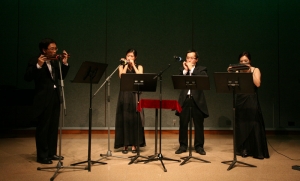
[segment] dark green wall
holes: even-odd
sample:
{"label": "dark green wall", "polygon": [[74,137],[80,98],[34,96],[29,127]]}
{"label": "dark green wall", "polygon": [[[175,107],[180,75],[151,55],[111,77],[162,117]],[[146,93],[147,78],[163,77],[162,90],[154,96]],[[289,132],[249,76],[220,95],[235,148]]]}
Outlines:
{"label": "dark green wall", "polygon": [[[4,0],[0,8],[1,19],[2,63],[0,69],[1,85],[11,85],[21,89],[33,89],[33,83],[27,83],[23,79],[27,61],[33,56],[38,55],[38,43],[42,38],[50,37],[56,40],[59,48],[59,54],[64,49],[71,53],[70,63],[71,69],[65,81],[65,89],[67,112],[65,119],[64,127],[88,127],[89,93],[89,84],[71,83],[83,61],[99,62],[108,64],[107,71],[99,83],[93,85],[93,93],[97,90],[104,81],[116,68],[128,48],[135,48],[138,52],[138,63],[143,64],[145,73],[157,73],[171,64],[170,68],[164,72],[162,79],[162,99],[177,99],[179,91],[173,89],[171,75],[177,74],[181,63],[174,61],[172,57],[176,55],[184,57],[186,50],[193,48],[199,52],[201,64],[208,67],[211,86],[211,90],[205,92],[211,117],[205,120],[205,129],[230,129],[232,117],[232,96],[228,94],[217,94],[215,88],[213,77],[213,73],[225,71],[229,64],[238,62],[237,57],[239,53],[245,50],[251,52],[253,65],[260,68],[262,75],[262,85],[258,92],[266,126],[270,129],[285,128],[299,128],[299,102],[300,74],[298,70],[299,64],[299,42],[300,2],[296,0],[237,1],[229,0],[225,1],[183,0],[174,1],[168,0],[156,0],[146,1],[132,0],[128,1],[114,0],[105,1],[91,0],[84,1],[75,0],[71,1],[55,0],[49,1],[39,0]],[[93,127],[101,129],[107,126],[106,117],[114,127],[116,105],[119,87],[119,79],[116,72],[110,80],[111,98],[110,115],[105,115],[106,110],[106,91],[103,87],[93,99]],[[171,110],[163,110],[162,126],[166,129],[178,129],[178,119]],[[146,109],[146,127],[154,127],[154,110]],[[143,93],[142,98],[159,98],[159,82],[156,93]],[[177,121],[173,126],[173,119]]]}

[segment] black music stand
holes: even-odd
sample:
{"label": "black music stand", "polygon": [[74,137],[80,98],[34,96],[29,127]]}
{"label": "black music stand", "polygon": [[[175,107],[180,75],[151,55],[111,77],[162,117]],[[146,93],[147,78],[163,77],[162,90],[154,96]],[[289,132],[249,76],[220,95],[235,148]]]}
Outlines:
{"label": "black music stand", "polygon": [[71,164],[71,166],[72,166],[84,163],[88,163],[87,169],[90,173],[91,169],[91,164],[98,163],[103,164],[107,164],[103,162],[92,161],[91,158],[91,137],[92,117],[92,84],[97,84],[101,78],[106,69],[108,65],[108,64],[93,62],[86,61],[84,62],[83,62],[72,83],[89,83],[90,85],[90,98],[89,117],[89,122],[88,141],[88,159],[89,160]]}
{"label": "black music stand", "polygon": [[[157,82],[156,78],[153,78],[157,75],[153,73],[146,73],[142,74],[123,74],[121,75],[120,88],[121,91],[136,91],[138,96],[137,95],[138,98],[136,107],[138,107],[139,102],[140,94],[141,91],[146,92],[155,92],[156,90]],[[143,156],[140,155],[140,141],[139,134],[140,114],[137,110],[137,127],[138,125],[137,137],[138,143],[136,144],[137,146],[137,152],[136,156],[130,157],[131,161],[127,164],[131,164],[140,157],[148,159],[147,157]]]}
{"label": "black music stand", "polygon": [[254,89],[252,73],[235,73],[219,72],[215,72],[214,75],[215,84],[217,93],[232,93],[233,97],[233,148],[234,155],[233,156],[233,160],[229,161],[223,161],[222,163],[226,164],[231,162],[231,163],[227,170],[228,170],[232,169],[236,162],[250,167],[255,167],[257,166],[253,165],[239,161],[237,161],[236,154],[235,133],[235,121],[236,123],[235,116],[235,94],[238,93],[248,93],[250,94],[255,92]]}
{"label": "black music stand", "polygon": [[[205,75],[195,75],[191,76],[183,75],[173,75],[172,78],[174,89],[178,89],[203,90],[210,90],[209,77]],[[190,107],[189,116],[190,117],[189,124],[189,156],[184,157],[180,158],[184,160],[180,165],[183,165],[192,158],[202,161],[206,163],[211,163],[211,162],[192,156],[192,118],[192,111],[193,101],[192,94],[190,94],[189,97],[189,103]]]}
{"label": "black music stand", "polygon": [[173,161],[177,161],[180,162],[180,160],[171,159],[163,156],[161,152],[161,136],[162,130],[161,132],[162,118],[162,74],[170,67],[170,63],[164,70],[159,72],[153,79],[159,78],[160,86],[159,96],[160,98],[160,138],[159,142],[160,146],[160,152],[158,154],[156,153],[157,149],[157,118],[155,121],[155,151],[154,155],[150,156],[149,156],[148,160],[141,160],[138,162],[142,162],[147,163],[151,161],[155,161],[159,160],[163,166],[164,172],[167,172],[167,170],[164,165],[163,160]]}

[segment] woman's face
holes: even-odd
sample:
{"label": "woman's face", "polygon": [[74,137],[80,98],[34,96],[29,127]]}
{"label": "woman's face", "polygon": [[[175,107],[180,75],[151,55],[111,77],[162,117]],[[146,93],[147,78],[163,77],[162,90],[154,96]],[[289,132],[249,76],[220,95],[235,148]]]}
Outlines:
{"label": "woman's face", "polygon": [[238,63],[242,64],[246,64],[250,65],[251,61],[249,60],[247,56],[243,56],[240,58],[240,62]]}
{"label": "woman's face", "polygon": [[136,58],[133,52],[129,52],[128,54],[127,52],[126,59],[127,60],[131,60],[135,61]]}

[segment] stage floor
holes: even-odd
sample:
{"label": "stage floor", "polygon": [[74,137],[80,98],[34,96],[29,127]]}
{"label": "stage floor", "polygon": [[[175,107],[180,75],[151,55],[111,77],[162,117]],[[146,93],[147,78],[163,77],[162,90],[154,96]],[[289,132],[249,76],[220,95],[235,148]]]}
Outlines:
{"label": "stage floor", "polygon": [[[160,161],[153,161],[146,164],[142,162],[134,163],[129,165],[130,159],[127,157],[137,155],[130,152],[127,154],[122,154],[121,149],[113,150],[114,138],[114,134],[111,134],[110,147],[112,156],[105,158],[99,156],[108,152],[108,134],[93,134],[91,141],[91,161],[98,161],[108,163],[106,164],[100,164],[96,163],[91,166],[89,171],[83,168],[89,165],[85,163],[78,166],[70,167],[70,164],[88,160],[88,134],[63,134],[61,152],[65,158],[62,162],[64,167],[60,167],[59,172],[54,180],[75,181],[100,181],[138,180],[149,181],[158,180],[169,181],[186,180],[190,181],[209,180],[220,180],[224,181],[235,180],[286,180],[293,181],[300,180],[300,171],[291,169],[293,165],[300,165],[300,135],[267,135],[270,158],[261,160],[250,157],[244,158],[237,156],[237,160],[246,163],[257,166],[258,167],[250,167],[242,164],[236,163],[232,169],[228,171],[229,165],[221,162],[233,160],[233,144],[232,135],[228,134],[223,135],[211,134],[205,134],[205,143],[204,148],[207,154],[203,156],[192,150],[192,156],[211,162],[207,163],[193,158],[183,165],[176,161],[162,160],[168,172],[164,172],[163,167]],[[36,162],[35,140],[33,136],[26,137],[0,138],[0,181],[35,181],[50,180],[59,166],[57,160],[51,165],[43,165]],[[161,141],[162,145],[161,152],[163,157],[178,160],[182,157],[189,156],[189,151],[176,156],[175,152],[179,147],[177,134],[163,134]],[[146,136],[146,147],[141,148],[140,156],[146,157],[154,154],[155,148],[154,134],[147,133]],[[160,148],[158,143],[157,150],[159,154]],[[39,166],[43,170],[36,170]],[[145,160],[140,157],[136,160]],[[48,167],[54,167],[54,169],[48,169]]]}

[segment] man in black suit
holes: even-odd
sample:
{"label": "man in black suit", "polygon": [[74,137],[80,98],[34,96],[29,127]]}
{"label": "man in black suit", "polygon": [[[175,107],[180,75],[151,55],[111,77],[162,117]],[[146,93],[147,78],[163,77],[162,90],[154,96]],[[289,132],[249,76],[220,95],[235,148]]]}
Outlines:
{"label": "man in black suit", "polygon": [[[194,147],[197,153],[203,155],[207,155],[203,148],[204,144],[204,128],[203,124],[204,122],[204,118],[207,118],[209,116],[205,98],[204,94],[202,90],[182,90],[179,96],[179,100],[178,101],[182,108],[182,112],[179,115],[180,119],[179,136],[179,141],[180,145],[179,149],[174,154],[180,154],[187,151],[188,143],[188,126],[190,119],[190,115],[189,117],[190,112],[189,95],[191,96],[192,100],[192,117],[194,124],[195,136],[194,143]],[[198,53],[194,50],[187,51],[186,59],[183,63],[183,67],[180,68],[180,75],[192,76],[195,75],[207,75],[207,68],[202,66],[197,65],[198,59]]]}
{"label": "man in black suit", "polygon": [[[39,43],[39,47],[40,53],[39,57],[32,60],[28,62],[27,69],[24,78],[27,81],[34,81],[35,85],[35,94],[33,104],[33,111],[34,117],[37,121],[35,139],[36,137],[37,162],[44,164],[52,164],[52,160],[59,160],[59,158],[57,155],[57,147],[58,129],[59,121],[61,96],[59,83],[60,75],[59,64],[58,59],[56,54],[57,50],[56,42],[52,39],[46,38]],[[61,68],[62,74],[62,78],[64,79],[69,69],[68,62],[68,53],[64,50],[63,52]],[[64,159],[62,156],[60,159]]]}

